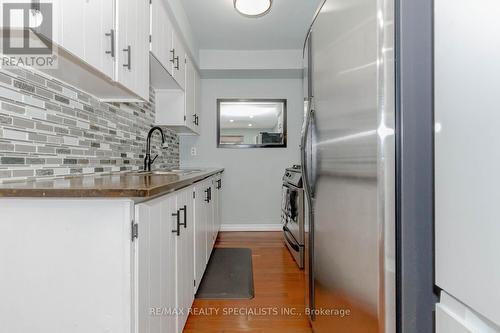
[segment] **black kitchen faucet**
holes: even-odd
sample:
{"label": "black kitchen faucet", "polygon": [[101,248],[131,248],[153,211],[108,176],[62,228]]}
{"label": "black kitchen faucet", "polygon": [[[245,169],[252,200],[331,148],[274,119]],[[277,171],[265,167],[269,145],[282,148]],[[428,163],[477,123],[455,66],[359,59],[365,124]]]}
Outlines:
{"label": "black kitchen faucet", "polygon": [[155,160],[157,159],[158,155],[156,155],[152,160],[151,157],[151,139],[152,135],[155,131],[159,131],[161,135],[162,141],[162,148],[166,149],[165,144],[165,137],[163,131],[160,127],[156,126],[151,128],[148,134],[147,139],[146,149],[146,153],[144,161],[144,171],[151,171],[151,167]]}

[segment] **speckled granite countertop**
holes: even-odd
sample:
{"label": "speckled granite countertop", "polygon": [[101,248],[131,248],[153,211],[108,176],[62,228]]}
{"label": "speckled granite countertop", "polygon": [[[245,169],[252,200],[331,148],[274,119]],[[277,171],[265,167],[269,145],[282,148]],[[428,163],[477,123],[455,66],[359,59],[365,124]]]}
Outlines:
{"label": "speckled granite countertop", "polygon": [[216,174],[224,171],[224,169],[219,169],[211,168],[185,174],[143,174],[135,172],[121,173],[102,175],[87,175],[32,181],[10,183],[0,184],[0,198],[11,197],[35,197],[84,198],[89,197],[96,198],[100,197],[105,198],[146,198],[153,197],[171,192],[188,186],[194,183]]}

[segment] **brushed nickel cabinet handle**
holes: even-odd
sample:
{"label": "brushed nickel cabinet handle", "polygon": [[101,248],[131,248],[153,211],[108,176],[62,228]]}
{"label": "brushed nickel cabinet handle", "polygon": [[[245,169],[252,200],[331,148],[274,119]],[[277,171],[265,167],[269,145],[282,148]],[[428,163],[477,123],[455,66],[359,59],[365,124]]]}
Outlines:
{"label": "brushed nickel cabinet handle", "polygon": [[179,60],[179,56],[177,56],[175,57],[176,65],[174,68],[178,70],[180,69]]}
{"label": "brushed nickel cabinet handle", "polygon": [[105,34],[105,36],[110,37],[111,46],[110,50],[105,52],[106,54],[110,54],[112,58],[115,58],[115,33],[114,29],[111,29],[110,32]]}
{"label": "brushed nickel cabinet handle", "polygon": [[126,48],[122,50],[125,52],[127,52],[128,62],[125,64],[123,64],[123,67],[125,67],[129,70],[131,70],[131,47],[130,45]]}
{"label": "brushed nickel cabinet handle", "polygon": [[172,57],[169,61],[174,64],[175,62],[175,49],[171,49],[170,52],[172,55]]}

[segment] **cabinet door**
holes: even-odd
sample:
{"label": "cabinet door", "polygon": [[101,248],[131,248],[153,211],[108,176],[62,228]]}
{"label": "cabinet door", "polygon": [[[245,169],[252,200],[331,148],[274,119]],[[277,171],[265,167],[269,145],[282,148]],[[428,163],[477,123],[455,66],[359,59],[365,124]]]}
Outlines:
{"label": "cabinet door", "polygon": [[64,49],[110,78],[114,78],[114,58],[111,52],[113,39],[112,35],[114,32],[114,13],[113,0],[74,0],[70,1],[60,0],[54,0],[53,4],[54,10],[54,15],[57,15],[57,19],[54,23],[58,25],[53,40]]}
{"label": "cabinet door", "polygon": [[150,313],[151,309],[172,309],[176,307],[175,252],[175,236],[172,231],[176,221],[172,216],[175,206],[175,196],[166,196],[136,206],[136,221],[138,225],[138,232],[136,260],[136,266],[137,286],[136,293],[138,300],[137,314],[138,332],[160,333],[165,332],[174,332],[176,325],[176,316],[161,314],[153,317]]}
{"label": "cabinet door", "polygon": [[200,182],[195,185],[195,198],[194,203],[195,207],[194,234],[195,262],[194,264],[195,268],[195,287],[198,288],[204,273],[207,262],[208,255],[207,254],[207,223],[205,199],[206,198],[205,189],[206,182]]}
{"label": "cabinet door", "polygon": [[194,114],[196,115],[197,121],[196,125],[195,126],[195,132],[200,135],[201,114],[201,80],[199,72],[195,69],[194,71],[195,77],[195,84],[194,101],[195,105],[194,106]]}
{"label": "cabinet door", "polygon": [[151,51],[163,67],[172,75],[172,70],[173,66],[172,59],[172,39],[173,29],[163,0],[152,0],[151,7]]}
{"label": "cabinet door", "polygon": [[[176,236],[173,232],[176,227],[176,218],[173,214],[175,210],[176,199],[169,195],[169,200],[164,200],[161,206],[161,236],[162,240],[161,247],[161,273],[160,277],[161,287],[161,305],[166,309],[176,307],[176,252],[175,240]],[[166,332],[174,332],[176,327],[176,317],[172,315],[161,315],[161,333]]]}
{"label": "cabinet door", "polygon": [[85,33],[84,43],[85,55],[85,61],[92,66],[110,78],[114,78],[114,52],[115,44],[114,13],[113,0],[85,0],[85,28],[83,29]]}
{"label": "cabinet door", "polygon": [[187,320],[190,308],[194,299],[194,287],[193,283],[194,277],[194,250],[193,243],[194,217],[193,210],[192,189],[190,188],[180,192],[177,196],[177,208],[183,225],[180,230],[180,234],[176,239],[177,275],[177,307],[180,311],[177,320],[177,332],[181,333]]}
{"label": "cabinet door", "polygon": [[193,64],[189,58],[186,58],[185,77],[186,75],[185,82],[185,106],[186,126],[192,130],[196,131],[195,101],[195,69]]}
{"label": "cabinet door", "polygon": [[173,48],[175,56],[175,62],[173,72],[173,76],[176,81],[183,90],[185,89],[185,66],[186,68],[185,60],[186,56],[185,49],[181,40],[175,32],[173,35]]}
{"label": "cabinet door", "polygon": [[116,49],[116,74],[115,79],[124,86],[132,90],[133,86],[133,77],[132,66],[129,70],[129,46],[132,47],[128,30],[127,25],[132,24],[136,24],[136,20],[129,21],[133,15],[128,13],[132,11],[132,4],[133,0],[121,0],[116,2],[116,36],[117,40]]}
{"label": "cabinet door", "polygon": [[220,174],[215,177],[216,197],[215,195],[214,206],[214,218],[215,234],[215,238],[217,238],[217,235],[220,229],[221,221],[221,208],[222,186],[222,175]]}
{"label": "cabinet door", "polygon": [[[495,170],[500,161],[500,153],[491,147],[492,143],[498,142],[498,126],[500,119],[498,108],[500,96],[497,92],[500,82],[500,43],[490,43],[500,29],[500,1],[437,0],[435,4],[435,153],[435,273],[436,285],[500,327],[500,282],[499,245],[500,225],[498,215],[498,199],[500,195],[500,174]],[[457,20],[458,17],[467,17],[467,20]],[[462,66],[475,63],[481,66]]]}
{"label": "cabinet door", "polygon": [[133,39],[131,37],[131,43],[135,46],[132,50],[132,61],[134,76],[134,82],[135,82],[133,91],[145,100],[149,100],[149,76],[150,72],[149,65],[149,40],[150,24],[149,22],[150,18],[149,3],[146,1],[138,1],[133,1],[134,7],[136,27],[132,25],[128,28],[132,30]]}
{"label": "cabinet door", "polygon": [[218,225],[219,223],[219,215],[218,211],[219,203],[219,197],[218,180],[218,176],[214,176],[213,187],[213,238],[213,245],[215,245],[219,229]]}
{"label": "cabinet door", "polygon": [[133,267],[132,249],[136,244],[131,242],[130,233],[131,222],[134,218],[132,201],[124,199],[108,200],[100,198],[85,198],[68,200],[55,198],[45,200],[25,198],[21,199],[3,198],[0,202],[0,234],[7,235],[0,243],[0,261],[2,265],[0,276],[1,295],[0,308],[0,333],[25,333],[29,332],[46,333],[79,333],[102,332],[129,333],[134,331],[132,317],[135,300],[132,293],[133,289],[131,271]]}
{"label": "cabinet door", "polygon": [[214,226],[213,207],[214,187],[212,183],[213,178],[210,178],[207,183],[207,188],[209,195],[208,200],[205,205],[207,207],[205,208],[207,219],[207,255],[209,260],[213,248],[214,242]]}
{"label": "cabinet door", "polygon": [[85,40],[86,36],[85,25],[85,16],[86,0],[74,0],[68,1],[62,0],[58,0],[61,15],[59,26],[61,39],[60,40],[60,44],[65,50],[82,59],[85,60]]}
{"label": "cabinet door", "polygon": [[149,100],[149,34],[150,30],[149,19],[149,3],[145,1],[127,0],[121,0],[116,2],[117,12],[117,57],[116,80],[124,86],[145,100]]}

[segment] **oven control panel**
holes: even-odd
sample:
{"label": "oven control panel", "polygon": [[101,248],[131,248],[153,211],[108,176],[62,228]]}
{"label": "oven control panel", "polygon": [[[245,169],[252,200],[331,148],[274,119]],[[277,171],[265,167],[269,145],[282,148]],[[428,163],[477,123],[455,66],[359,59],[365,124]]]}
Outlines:
{"label": "oven control panel", "polygon": [[302,187],[302,177],[301,170],[299,169],[293,168],[289,168],[288,170],[287,168],[283,177],[283,181],[285,184],[287,183],[300,188]]}

